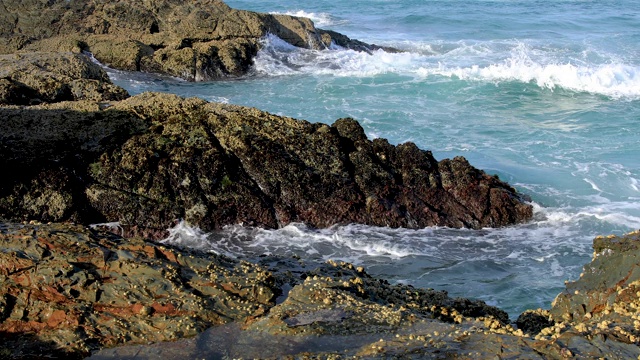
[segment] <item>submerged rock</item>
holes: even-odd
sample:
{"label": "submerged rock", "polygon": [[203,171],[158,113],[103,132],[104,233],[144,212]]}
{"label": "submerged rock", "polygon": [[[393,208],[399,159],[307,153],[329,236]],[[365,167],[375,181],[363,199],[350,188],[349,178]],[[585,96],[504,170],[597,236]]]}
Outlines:
{"label": "submerged rock", "polygon": [[334,43],[361,51],[370,51],[381,47],[353,40],[341,34],[316,29],[310,19],[284,15],[265,14],[232,9],[219,0],[178,1],[174,0],[138,1],[125,0],[109,1],[73,1],[59,0],[43,2],[34,0],[20,1],[3,0],[0,18],[0,53],[12,53],[19,50],[34,51],[89,51],[101,62],[119,69],[162,73],[193,81],[200,81],[242,75],[248,71],[265,35],[272,34],[297,47],[323,49]]}
{"label": "submerged rock", "polygon": [[17,221],[23,220],[97,222],[119,222],[131,231],[147,231],[147,235],[158,238],[180,218],[207,231],[238,223],[274,228],[294,222],[302,222],[323,228],[338,223],[358,223],[381,226],[420,228],[433,225],[476,228],[503,226],[529,220],[533,211],[509,185],[470,166],[463,157],[437,162],[429,152],[421,150],[411,143],[394,146],[382,139],[368,140],[359,124],[351,119],[342,119],[330,126],[277,116],[251,108],[182,98],[173,95],[146,93],[119,102],[101,103],[82,101],[17,108],[0,108],[0,167],[12,170],[0,180],[0,217]]}

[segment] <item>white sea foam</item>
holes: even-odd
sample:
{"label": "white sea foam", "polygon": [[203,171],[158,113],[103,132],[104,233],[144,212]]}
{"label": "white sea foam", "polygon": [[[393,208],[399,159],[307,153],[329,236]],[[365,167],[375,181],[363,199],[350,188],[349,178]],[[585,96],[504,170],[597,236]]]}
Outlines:
{"label": "white sea foam", "polygon": [[598,223],[606,227],[612,226],[623,229],[618,232],[626,232],[635,229],[640,229],[640,204],[633,200],[627,201],[621,201],[601,200],[599,203],[594,201],[594,205],[585,205],[580,207],[550,208],[536,207],[534,209],[539,219],[539,223],[554,227],[559,228],[565,225],[574,227],[579,230],[583,227],[579,224],[590,224],[590,226],[597,228]]}
{"label": "white sea foam", "polygon": [[263,48],[258,54],[254,62],[254,69],[258,74],[275,76],[303,74],[338,76],[347,77],[369,77],[386,73],[400,73],[413,67],[417,70],[416,64],[420,63],[419,58],[425,56],[412,53],[389,53],[381,50],[377,50],[370,53],[345,49],[334,46],[329,49],[320,51],[297,48],[285,42],[274,35],[270,34],[263,39]]}
{"label": "white sea foam", "polygon": [[465,80],[490,81],[498,82],[505,81],[518,81],[526,83],[534,83],[540,87],[550,89],[564,88],[570,90],[604,95],[616,98],[629,98],[636,99],[640,98],[640,68],[623,64],[609,64],[592,67],[577,66],[569,63],[563,64],[548,64],[528,63],[519,59],[508,59],[502,63],[485,66],[473,65],[469,67],[450,67],[442,65],[434,68],[421,68],[420,73],[424,75],[438,75],[459,78]]}
{"label": "white sea foam", "polygon": [[[335,226],[327,229],[314,229],[298,223],[289,224],[281,229],[269,230],[238,225],[228,226],[220,231],[209,233],[181,222],[171,229],[168,237],[161,242],[211,251],[234,257],[256,257],[263,254],[286,256],[296,255],[317,260],[337,259],[359,264],[389,263],[411,259],[423,259],[427,263],[439,264],[437,268],[462,261],[486,261],[497,262],[522,261],[528,259],[543,262],[554,256],[588,257],[591,252],[591,240],[598,232],[598,223],[619,228],[621,233],[640,228],[640,204],[629,201],[574,208],[549,208],[533,203],[536,220],[530,223],[506,228],[475,230],[432,227],[418,230],[377,227],[356,224]],[[595,226],[592,233],[584,231],[585,224]]]}
{"label": "white sea foam", "polygon": [[[394,260],[418,256],[431,258],[446,257],[462,260],[469,257],[474,260],[501,258],[507,259],[530,258],[536,253],[541,257],[549,256],[549,250],[567,241],[572,244],[577,231],[574,227],[582,214],[569,214],[554,210],[548,211],[536,204],[536,212],[546,212],[544,220],[529,224],[506,228],[477,230],[441,228],[436,227],[417,230],[366,226],[357,224],[336,226],[326,229],[312,229],[303,224],[293,223],[280,229],[268,230],[237,225],[227,226],[222,230],[207,234],[198,229],[181,222],[170,230],[170,235],[161,242],[176,245],[208,250],[236,257],[257,256],[264,254],[287,256],[295,254],[302,256],[325,260],[330,258],[365,264],[371,258]],[[526,249],[532,246],[536,247],[534,251]]]}
{"label": "white sea foam", "polygon": [[307,12],[303,10],[292,10],[294,11],[276,12],[271,12],[271,14],[290,15],[290,16],[303,17],[308,18],[313,21],[315,26],[320,27],[325,27],[339,25],[343,25],[349,22],[346,20],[337,18],[332,15],[328,13],[322,12],[319,13],[315,12]]}
{"label": "white sea foam", "polygon": [[591,180],[587,178],[584,178],[582,179],[590,185],[591,185],[592,189],[599,192],[602,192],[602,190]]}
{"label": "white sea foam", "polygon": [[[519,41],[511,43],[497,42],[482,43],[474,45],[463,44],[439,59],[438,65],[421,67],[419,72],[425,76],[435,75],[459,78],[463,80],[501,82],[515,81],[535,84],[540,87],[553,90],[561,88],[574,91],[605,95],[615,98],[640,98],[640,67],[623,63],[614,57],[604,63],[589,63],[561,57],[561,49],[545,49],[537,48]],[[460,65],[451,54],[464,58],[466,62],[473,62],[473,64]]]}
{"label": "white sea foam", "polygon": [[198,249],[209,250],[214,250],[207,239],[207,234],[197,227],[190,226],[184,221],[180,221],[177,225],[172,228],[168,229],[169,233],[168,237],[159,242],[174,245]]}
{"label": "white sea foam", "polygon": [[114,233],[117,229],[119,231],[121,235],[124,235],[124,231],[120,222],[108,222],[106,223],[98,223],[88,225],[91,229],[95,229],[102,228],[102,227],[107,228]]}
{"label": "white sea foam", "polygon": [[255,62],[255,69],[257,73],[265,75],[291,75],[298,74],[330,76],[368,77],[389,73],[425,78],[436,76],[472,81],[492,82],[498,84],[506,82],[530,83],[549,90],[561,89],[605,95],[613,98],[640,99],[640,67],[618,62],[613,62],[600,64],[576,65],[567,60],[559,59],[555,53],[545,53],[518,42],[512,43],[483,43],[471,45],[460,43],[442,44],[434,46],[428,44],[418,45],[400,44],[408,51],[399,53],[390,53],[380,50],[369,53],[350,50],[337,47],[321,51],[296,48],[273,35],[268,35],[264,40],[264,45]]}
{"label": "white sea foam", "polygon": [[[243,250],[258,254],[275,254],[284,255],[299,254],[324,259],[338,259],[358,262],[361,256],[375,256],[392,259],[408,256],[420,252],[405,244],[394,242],[392,237],[386,235],[382,232],[369,236],[354,232],[351,226],[342,226],[325,229],[311,229],[303,224],[294,223],[276,230],[251,229],[254,235],[242,237],[246,240],[242,243]],[[232,229],[238,234],[249,229],[236,226]],[[237,240],[230,239],[231,243],[239,244]]]}

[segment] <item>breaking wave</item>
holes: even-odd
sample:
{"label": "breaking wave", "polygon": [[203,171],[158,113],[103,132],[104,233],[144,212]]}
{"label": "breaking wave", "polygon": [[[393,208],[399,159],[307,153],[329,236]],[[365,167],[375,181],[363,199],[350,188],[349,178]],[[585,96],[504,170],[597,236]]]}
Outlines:
{"label": "breaking wave", "polygon": [[276,12],[269,12],[272,14],[285,15],[308,18],[313,21],[315,26],[320,27],[326,27],[346,24],[349,21],[342,19],[338,18],[328,13],[324,12],[307,12],[303,10],[292,10],[294,11]]}
{"label": "breaking wave", "polygon": [[466,81],[501,83],[516,82],[535,85],[541,88],[552,90],[558,89],[602,95],[617,99],[640,99],[640,67],[611,59],[603,63],[594,63],[579,59],[563,59],[551,50],[541,50],[517,41],[511,43],[499,42],[486,42],[477,44],[453,43],[435,44],[405,43],[395,44],[405,52],[392,53],[379,50],[369,53],[355,51],[334,46],[323,51],[296,48],[273,35],[269,35],[263,39],[263,47],[255,61],[254,69],[257,74],[268,76],[301,75],[348,77],[369,77],[390,73],[414,77],[418,79],[435,76]]}

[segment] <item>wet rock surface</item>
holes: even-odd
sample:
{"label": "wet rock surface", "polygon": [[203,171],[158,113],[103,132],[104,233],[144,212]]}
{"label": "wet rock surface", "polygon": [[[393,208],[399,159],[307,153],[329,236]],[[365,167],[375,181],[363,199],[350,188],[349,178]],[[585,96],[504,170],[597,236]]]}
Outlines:
{"label": "wet rock surface", "polygon": [[[585,266],[579,280],[566,284],[566,290],[557,296],[552,305],[550,313],[557,326],[563,327],[561,338],[566,342],[572,341],[580,334],[588,333],[602,342],[612,338],[622,343],[637,346],[640,341],[640,232],[636,231],[623,236],[599,236],[594,241],[594,255],[591,263]],[[594,343],[592,353],[596,354],[603,349]]]}
{"label": "wet rock surface", "polygon": [[178,218],[206,231],[237,223],[274,228],[293,222],[302,222],[322,228],[338,223],[358,223],[383,226],[420,228],[433,225],[476,228],[501,226],[527,221],[533,211],[509,185],[472,167],[463,157],[437,162],[429,152],[421,150],[411,143],[394,146],[382,139],[368,140],[361,126],[353,119],[340,119],[331,126],[277,116],[251,108],[207,102],[196,98],[184,99],[174,95],[146,93],[118,102],[77,101],[34,106],[0,108],[3,120],[0,124],[0,166],[11,171],[0,180],[0,217],[16,221],[75,221],[83,223],[119,222],[129,231],[160,239]]}
{"label": "wet rock surface", "polygon": [[[255,262],[230,259],[219,255],[178,248],[71,224],[20,224],[2,223],[0,227],[0,337],[0,354],[5,358],[82,357],[92,354],[92,359],[149,359],[161,356],[165,359],[206,358],[390,358],[521,358],[540,359],[585,358],[629,359],[639,357],[637,317],[638,292],[631,288],[636,281],[635,275],[622,277],[623,284],[615,292],[620,299],[609,302],[599,294],[610,291],[584,278],[568,285],[567,291],[559,296],[551,310],[526,311],[518,321],[519,328],[510,323],[505,313],[480,301],[449,298],[445,292],[391,284],[367,275],[366,269],[341,262],[330,261],[320,264],[297,258],[262,257]],[[636,268],[638,234],[607,240],[612,254],[598,256],[586,269],[608,270]],[[567,295],[578,285],[605,309],[586,319],[568,318],[587,302]],[[523,331],[524,327],[540,324],[543,318],[550,325],[535,332]],[[616,262],[623,258],[635,258],[633,264]]]}
{"label": "wet rock surface", "polygon": [[309,19],[283,15],[272,15],[232,9],[219,0],[178,1],[174,0],[134,1],[129,0],[105,1],[76,1],[58,0],[45,2],[34,0],[20,1],[4,0],[0,5],[0,53],[13,53],[17,51],[90,51],[100,61],[117,69],[162,73],[193,81],[209,80],[246,74],[261,46],[261,38],[268,34],[273,34],[296,47],[324,49],[333,42],[345,47],[361,51],[371,51],[380,47],[349,39],[344,35],[316,28]]}

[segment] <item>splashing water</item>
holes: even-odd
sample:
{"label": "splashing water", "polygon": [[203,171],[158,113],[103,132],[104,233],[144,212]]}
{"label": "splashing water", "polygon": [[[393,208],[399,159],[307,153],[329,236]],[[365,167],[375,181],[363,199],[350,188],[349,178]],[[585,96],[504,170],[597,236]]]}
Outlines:
{"label": "splashing water", "polygon": [[508,2],[484,1],[416,1],[396,2],[374,0],[339,3],[322,0],[311,3],[300,2],[229,0],[230,7],[311,17],[318,26],[342,32],[352,38],[400,49],[400,53],[352,51],[335,46],[321,51],[294,48],[274,36],[266,36],[251,73],[243,79],[208,83],[194,83],[110,70],[111,79],[134,94],[151,90],[257,107],[277,114],[326,123],[347,115],[360,121],[370,138],[383,137],[396,144],[409,141],[433,152],[437,159],[463,155],[475,166],[497,175],[534,199],[535,217],[531,223],[501,229],[465,230],[434,228],[415,230],[379,228],[360,225],[342,225],[320,230],[293,223],[275,231],[231,225],[220,231],[207,234],[182,224],[175,227],[166,242],[208,250],[236,257],[253,258],[266,253],[316,260],[339,259],[366,266],[368,273],[397,282],[448,290],[451,295],[479,298],[506,309],[513,318],[527,308],[548,307],[567,279],[577,279],[583,264],[590,260],[592,239],[599,234],[619,234],[640,228],[640,129],[640,39],[637,29],[640,18],[640,0],[539,2],[535,0]]}

